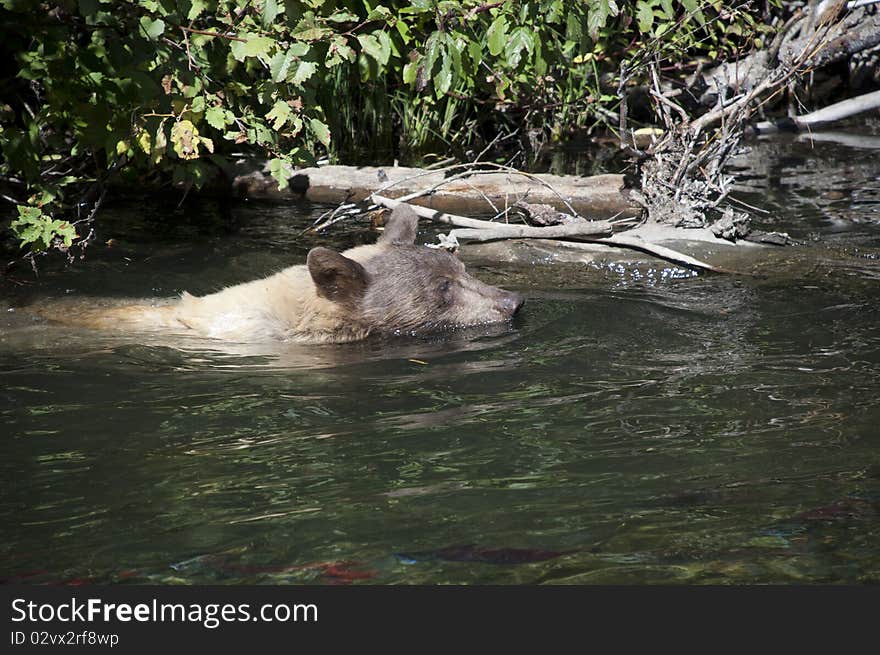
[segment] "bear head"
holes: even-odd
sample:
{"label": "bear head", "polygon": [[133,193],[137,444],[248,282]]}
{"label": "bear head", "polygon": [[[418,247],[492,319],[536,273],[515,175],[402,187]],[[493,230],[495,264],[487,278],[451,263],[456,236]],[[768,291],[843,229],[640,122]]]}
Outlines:
{"label": "bear head", "polygon": [[519,310],[524,301],[523,296],[481,282],[467,273],[464,264],[455,256],[447,251],[415,245],[418,217],[410,206],[401,203],[393,211],[377,244],[353,249],[343,254],[323,247],[314,248],[308,253],[307,266],[318,295],[339,305],[348,318],[364,326],[368,331],[386,334],[418,334],[508,321]]}

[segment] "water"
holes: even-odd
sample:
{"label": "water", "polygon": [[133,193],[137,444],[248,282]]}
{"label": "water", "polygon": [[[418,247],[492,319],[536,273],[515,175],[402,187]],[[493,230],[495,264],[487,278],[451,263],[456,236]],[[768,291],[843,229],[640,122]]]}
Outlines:
{"label": "water", "polygon": [[[501,265],[471,269],[479,278],[524,292],[528,303],[512,325],[418,339],[375,340],[339,346],[224,346],[208,341],[117,336],[36,323],[19,312],[7,312],[0,327],[0,412],[3,418],[0,578],[22,582],[350,584],[400,583],[880,583],[880,265],[880,166],[868,153],[833,144],[776,143],[758,146],[748,167],[742,198],[770,209],[764,225],[807,241],[822,237],[805,264],[760,278],[699,275],[693,278],[570,267],[515,269]],[[344,246],[374,239],[368,231],[303,238],[298,233],[325,208],[198,204],[180,210],[150,202],[107,209],[99,245],[68,270],[47,262],[37,284],[3,290],[8,305],[48,296],[166,296],[185,288],[199,294],[301,261],[316,243]],[[821,197],[815,166],[846,182],[846,194]]]}

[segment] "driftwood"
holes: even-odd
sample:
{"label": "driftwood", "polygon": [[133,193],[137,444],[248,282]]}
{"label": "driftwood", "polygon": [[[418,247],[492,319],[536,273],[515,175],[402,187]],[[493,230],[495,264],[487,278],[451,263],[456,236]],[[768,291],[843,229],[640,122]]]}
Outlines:
{"label": "driftwood", "polygon": [[551,205],[562,211],[570,211],[598,219],[605,219],[618,214],[638,212],[640,208],[625,187],[623,175],[607,174],[584,177],[570,175],[530,174],[510,169],[491,171],[489,163],[482,163],[468,171],[468,175],[455,179],[455,173],[466,169],[467,165],[435,170],[401,167],[320,166],[295,171],[288,189],[280,192],[275,181],[265,172],[244,169],[234,178],[233,189],[241,196],[258,199],[284,201],[303,197],[311,201],[337,204],[362,202],[375,192],[390,197],[410,197],[413,204],[426,206],[440,211],[464,214],[482,212],[489,201],[500,210],[508,209],[520,200]]}
{"label": "driftwood", "polygon": [[613,234],[613,224],[608,221],[597,221],[555,226],[539,227],[498,223],[492,229],[456,229],[450,234],[460,241],[485,241],[514,238],[569,239],[588,238],[593,239]]}
{"label": "driftwood", "polygon": [[[680,227],[716,227],[715,232],[732,239],[747,237],[750,230],[747,214],[727,203],[734,179],[725,169],[730,157],[737,152],[747,126],[760,108],[824,64],[880,44],[880,14],[874,6],[845,7],[838,2],[817,4],[798,12],[779,31],[770,47],[731,65],[724,65],[694,76],[687,89],[664,90],[659,83],[658,63],[651,67],[653,80],[651,95],[662,122],[663,134],[652,143],[640,164],[641,188],[650,220]],[[874,93],[810,115],[803,123],[823,122],[878,106],[880,99]],[[716,104],[708,111],[693,118],[681,103],[684,98],[699,96],[700,85],[708,90],[701,96],[702,103],[710,99]]]}
{"label": "driftwood", "polygon": [[802,134],[798,135],[797,140],[807,142],[831,142],[853,148],[880,150],[880,136],[876,136],[841,132],[818,132],[810,131]]}
{"label": "driftwood", "polygon": [[762,121],[752,127],[757,134],[766,134],[781,131],[796,131],[828,124],[868,111],[880,108],[880,90],[833,104],[811,113],[775,121]]}
{"label": "driftwood", "polygon": [[[497,222],[470,218],[441,212],[423,207],[413,206],[414,211],[421,217],[463,228],[454,230],[451,234],[461,241],[485,241],[510,238],[573,239],[580,237],[598,238],[604,236],[609,236],[613,233],[615,222],[606,220],[600,221],[582,221],[560,225],[537,227]],[[392,208],[404,202],[374,194],[370,197],[374,203],[387,207]]]}
{"label": "driftwood", "polygon": [[[622,233],[613,233],[615,229],[632,226],[635,216],[612,221],[582,221],[544,227],[513,225],[447,214],[422,207],[412,206],[418,216],[462,228],[452,230],[448,237],[441,237],[441,243],[450,242],[457,245],[459,241],[481,242],[505,239],[565,240],[567,247],[576,247],[579,241],[633,249],[646,252],[662,259],[694,268],[721,273],[732,272],[677,251],[651,242],[639,236]],[[378,205],[393,208],[403,201],[373,194],[370,199]]]}

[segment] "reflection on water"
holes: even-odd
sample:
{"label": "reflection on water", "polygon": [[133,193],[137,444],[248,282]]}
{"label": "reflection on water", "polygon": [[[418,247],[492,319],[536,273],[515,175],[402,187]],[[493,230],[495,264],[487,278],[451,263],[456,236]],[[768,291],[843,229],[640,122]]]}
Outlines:
{"label": "reflection on water", "polygon": [[[339,346],[233,345],[209,341],[103,334],[47,325],[8,311],[0,324],[0,412],[3,418],[1,578],[22,582],[233,583],[617,583],[880,582],[880,330],[876,259],[849,260],[839,269],[833,254],[796,275],[648,280],[558,267],[546,272],[479,268],[477,276],[524,291],[529,302],[511,326],[413,339],[376,340]],[[67,275],[50,269],[35,287],[8,293],[14,305],[45,295],[144,295],[228,284],[302,260],[310,244],[293,237],[315,212],[246,205],[235,209],[237,228],[208,239],[175,234],[168,244],[147,241],[150,231],[120,208],[115,215],[117,246],[94,252]]]}

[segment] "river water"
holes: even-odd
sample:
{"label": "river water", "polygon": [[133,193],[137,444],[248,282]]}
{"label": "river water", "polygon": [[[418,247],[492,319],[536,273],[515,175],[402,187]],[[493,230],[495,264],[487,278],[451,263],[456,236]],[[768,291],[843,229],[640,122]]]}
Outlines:
{"label": "river water", "polygon": [[[468,332],[317,347],[266,344],[248,347],[93,332],[37,322],[20,311],[5,311],[0,328],[0,413],[3,419],[0,577],[12,582],[349,584],[436,583],[880,583],[880,160],[870,142],[857,139],[851,144],[778,140],[757,144],[740,165],[742,198],[771,212],[756,218],[764,229],[783,230],[804,243],[802,265],[759,277],[686,274],[661,262],[642,269],[565,266],[523,269],[502,265],[469,268],[478,278],[523,292],[528,302],[512,325]],[[185,288],[198,295],[303,261],[310,246],[345,247],[376,238],[366,229],[303,237],[299,233],[327,207],[200,203],[182,207],[142,200],[109,207],[101,217],[99,242],[69,268],[45,261],[38,280],[2,288],[4,308],[52,297],[169,296]]]}

